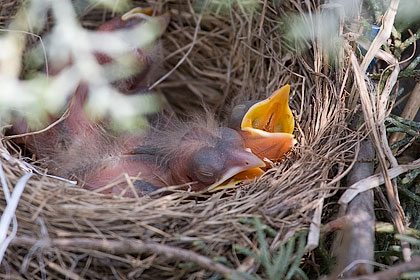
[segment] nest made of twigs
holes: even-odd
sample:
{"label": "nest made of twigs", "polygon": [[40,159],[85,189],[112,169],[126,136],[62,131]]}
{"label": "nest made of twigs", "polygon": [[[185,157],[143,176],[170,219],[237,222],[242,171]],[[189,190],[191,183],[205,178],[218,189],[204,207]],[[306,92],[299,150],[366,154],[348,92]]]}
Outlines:
{"label": "nest made of twigs", "polygon": [[[236,254],[233,245],[240,245],[253,251],[258,247],[254,227],[240,220],[260,216],[262,223],[276,230],[276,236],[270,240],[272,249],[296,232],[309,226],[315,210],[322,206],[324,199],[335,194],[346,169],[354,157],[354,150],[359,134],[348,129],[346,121],[351,117],[351,111],[345,108],[346,97],[340,86],[345,79],[344,56],[331,73],[321,69],[329,62],[324,60],[321,47],[298,54],[283,37],[287,27],[286,22],[289,13],[320,12],[315,3],[304,7],[295,1],[283,1],[277,6],[268,1],[257,9],[247,12],[235,5],[227,10],[212,7],[200,12],[190,1],[149,1],[157,13],[170,12],[171,22],[163,37],[165,73],[174,71],[157,86],[157,90],[163,92],[178,112],[200,108],[203,103],[223,119],[224,114],[235,101],[266,97],[285,83],[292,84],[290,104],[294,114],[297,128],[295,132],[298,143],[291,156],[269,170],[262,178],[242,188],[209,194],[176,191],[159,198],[145,197],[134,199],[106,196],[89,192],[77,186],[36,174],[27,182],[16,212],[18,227],[17,236],[8,248],[0,272],[11,277],[34,279],[62,279],[66,277],[72,279],[157,279],[166,278],[181,279],[206,277],[215,272],[224,273],[223,269],[212,263],[207,264],[199,258],[198,254],[210,259],[223,255],[233,266],[252,273],[258,271],[258,265]],[[2,157],[1,162],[10,190],[26,172],[20,164],[23,159]],[[102,10],[94,9],[82,13],[81,22],[90,27],[96,26],[113,15]],[[4,5],[1,10],[2,19],[12,16],[20,1],[9,1],[10,6]],[[0,192],[1,199],[0,210],[5,210],[4,192]],[[181,265],[192,261],[200,266]],[[313,37],[312,45],[319,46]],[[136,0],[135,5],[144,3]]]}

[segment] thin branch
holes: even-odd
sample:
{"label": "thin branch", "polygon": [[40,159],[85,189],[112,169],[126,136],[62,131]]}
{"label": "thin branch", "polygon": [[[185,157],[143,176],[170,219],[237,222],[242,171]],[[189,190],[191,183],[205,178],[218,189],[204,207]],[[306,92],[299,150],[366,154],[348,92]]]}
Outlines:
{"label": "thin branch", "polygon": [[[374,247],[375,239],[374,235],[375,227],[375,222],[373,190],[369,190],[358,195],[348,204],[347,215],[349,223],[349,229],[344,232],[344,239],[350,243],[343,242],[342,246],[347,246],[349,250],[346,250],[344,262],[346,266],[355,261],[360,260],[368,261],[366,263],[355,265],[343,275],[349,276],[365,274],[373,272],[373,267],[368,263],[374,261]],[[372,175],[374,171],[374,162],[357,162],[347,177],[347,184],[351,185],[359,181]],[[369,160],[375,157],[375,151],[372,143],[368,140],[364,140],[361,144],[361,148],[358,157],[359,161]]]}
{"label": "thin branch", "polygon": [[411,261],[392,266],[388,269],[373,274],[365,275],[359,277],[345,278],[342,280],[389,280],[399,278],[406,272],[415,271],[420,269],[420,256],[413,256],[411,260]]}
{"label": "thin branch", "polygon": [[121,240],[109,240],[86,238],[76,238],[38,239],[27,236],[21,236],[15,238],[10,244],[25,247],[31,247],[35,245],[39,248],[50,248],[54,247],[65,248],[75,250],[79,248],[102,251],[112,254],[130,254],[151,253],[160,255],[168,259],[177,260],[181,260],[195,263],[199,266],[208,270],[216,272],[225,276],[226,277],[233,276],[239,279],[243,279],[236,271],[225,266],[206,257],[191,251],[162,244],[127,239]]}

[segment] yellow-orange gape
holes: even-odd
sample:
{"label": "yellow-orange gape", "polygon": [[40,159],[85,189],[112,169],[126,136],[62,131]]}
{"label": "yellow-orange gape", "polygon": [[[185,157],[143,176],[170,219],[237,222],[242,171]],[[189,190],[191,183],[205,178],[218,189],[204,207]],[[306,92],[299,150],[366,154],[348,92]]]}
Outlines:
{"label": "yellow-orange gape", "polygon": [[[296,143],[293,133],[294,129],[294,119],[288,103],[289,99],[290,85],[285,85],[274,93],[268,98],[258,102],[249,101],[236,106],[231,113],[231,117],[229,122],[229,126],[237,130],[243,139],[245,147],[252,153],[262,160],[267,159],[272,162],[280,161],[291,149]],[[223,183],[209,188],[210,191],[226,188],[232,188],[243,182],[260,177],[264,172],[262,168],[267,166],[260,166],[240,172]]]}
{"label": "yellow-orange gape", "polygon": [[288,103],[289,99],[290,86],[286,85],[273,93],[270,97],[251,106],[244,116],[241,123],[241,135],[244,140],[246,147],[251,149],[251,151],[261,159],[265,158],[271,161],[277,161],[283,158],[286,153],[289,152],[296,143],[293,133],[294,127],[294,119]]}

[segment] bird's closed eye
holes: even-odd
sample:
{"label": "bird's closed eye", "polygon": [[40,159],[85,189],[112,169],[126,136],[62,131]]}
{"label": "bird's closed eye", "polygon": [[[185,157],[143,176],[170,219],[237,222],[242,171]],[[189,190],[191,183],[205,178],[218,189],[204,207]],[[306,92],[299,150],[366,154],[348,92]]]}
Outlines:
{"label": "bird's closed eye", "polygon": [[200,182],[207,184],[210,184],[215,182],[216,180],[215,171],[213,167],[209,165],[203,165],[201,166],[197,166],[194,177]]}
{"label": "bird's closed eye", "polygon": [[201,176],[208,177],[213,177],[214,175],[214,170],[210,170],[212,169],[206,166],[202,166],[201,168],[198,168],[198,172]]}
{"label": "bird's closed eye", "polygon": [[214,182],[220,175],[223,169],[224,160],[222,158],[220,153],[215,149],[210,147],[206,147],[201,149],[195,153],[192,160],[189,168],[190,172],[195,179],[201,182],[206,184],[210,184]]}

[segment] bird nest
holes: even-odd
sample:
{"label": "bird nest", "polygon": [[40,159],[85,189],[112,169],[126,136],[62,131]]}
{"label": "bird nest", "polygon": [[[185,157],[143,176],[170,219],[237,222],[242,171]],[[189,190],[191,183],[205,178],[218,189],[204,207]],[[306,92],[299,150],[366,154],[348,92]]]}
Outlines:
{"label": "bird nest", "polygon": [[[160,197],[123,198],[93,193],[73,184],[47,176],[29,160],[19,156],[9,140],[3,140],[1,150],[2,185],[0,209],[4,213],[9,192],[24,187],[16,212],[16,225],[13,221],[8,232],[14,236],[7,249],[0,270],[2,277],[37,279],[190,279],[204,279],[215,273],[230,274],[239,271],[264,275],[257,261],[237,250],[240,246],[256,253],[260,252],[255,219],[257,216],[267,234],[266,240],[272,250],[303,229],[311,235],[316,227],[309,231],[310,226],[320,223],[321,212],[332,208],[324,202],[339,190],[341,181],[354,158],[357,141],[363,134],[347,127],[354,111],[348,104],[348,93],[344,89],[348,76],[348,57],[339,49],[334,62],[326,54],[326,42],[311,35],[300,42],[287,35],[302,32],[290,24],[299,14],[307,28],[314,28],[316,19],[307,14],[318,15],[329,9],[307,1],[304,5],[297,1],[188,1],[133,1],[134,6],[151,5],[158,14],[169,12],[172,20],[162,37],[164,56],[164,77],[154,89],[164,94],[178,113],[200,110],[204,105],[215,113],[222,124],[226,119],[225,114],[239,101],[266,97],[285,84],[291,84],[290,104],[296,123],[295,135],[298,142],[291,154],[280,163],[275,163],[262,177],[243,187],[211,193],[193,193],[175,189]],[[93,28],[118,14],[90,5],[79,11],[80,20],[86,28]],[[22,2],[10,0],[0,8],[1,22],[5,28]]]}

